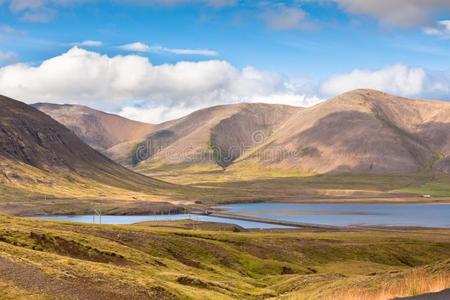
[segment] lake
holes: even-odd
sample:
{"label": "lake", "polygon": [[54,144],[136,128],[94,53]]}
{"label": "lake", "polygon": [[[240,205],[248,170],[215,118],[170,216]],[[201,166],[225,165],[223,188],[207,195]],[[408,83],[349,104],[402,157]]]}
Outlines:
{"label": "lake", "polygon": [[[307,223],[338,226],[359,225],[373,226],[377,225],[386,226],[409,226],[432,227],[450,227],[450,204],[302,204],[280,203],[251,203],[249,204],[235,204],[218,206],[227,212],[247,216]],[[189,219],[204,221],[230,223],[236,224],[246,228],[290,228],[285,226],[255,222],[245,221],[207,216],[185,214],[177,215],[150,215],[128,216],[102,216],[102,224],[131,224],[146,221],[155,221]],[[84,215],[80,216],[52,216],[36,217],[40,219],[93,223],[93,215]],[[95,222],[99,223],[99,218],[95,216]]]}
{"label": "lake", "polygon": [[280,220],[284,220],[325,225],[345,226],[352,225],[360,225],[407,226],[438,227],[450,227],[450,204],[301,204],[279,203],[253,203],[249,204],[234,204],[221,206],[226,212],[248,216],[252,216]]}
{"label": "lake", "polygon": [[[163,221],[174,220],[191,219],[197,221],[201,221],[216,222],[236,224],[244,228],[257,228],[261,229],[278,228],[291,228],[286,226],[254,222],[237,220],[199,215],[185,214],[179,214],[175,215],[140,215],[132,216],[110,215],[102,215],[101,220],[101,224],[132,224],[147,221]],[[38,219],[60,221],[78,222],[87,223],[94,223],[94,215],[75,215],[73,216],[44,216],[34,217]],[[95,223],[99,224],[99,217],[95,215]]]}

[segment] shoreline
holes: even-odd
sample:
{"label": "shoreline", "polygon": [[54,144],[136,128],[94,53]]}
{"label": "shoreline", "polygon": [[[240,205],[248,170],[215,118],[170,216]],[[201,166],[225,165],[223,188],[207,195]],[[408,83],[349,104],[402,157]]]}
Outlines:
{"label": "shoreline", "polygon": [[[365,221],[360,221],[351,219],[344,219],[344,221],[332,221],[334,216],[341,215],[340,211],[329,210],[329,214],[321,214],[320,205],[329,205],[332,203],[316,203],[312,205],[320,206],[313,209],[320,209],[315,213],[307,213],[311,210],[305,210],[304,218],[293,219],[288,217],[284,218],[280,218],[264,217],[264,213],[260,214],[248,214],[236,212],[228,212],[234,208],[221,206],[207,207],[195,207],[195,209],[184,207],[183,210],[173,211],[175,213],[152,213],[130,214],[112,214],[104,213],[101,217],[110,219],[103,224],[132,224],[142,222],[154,222],[183,220],[183,219],[195,221],[196,217],[198,222],[213,222],[230,223],[242,226],[246,228],[267,228],[263,224],[269,224],[286,227],[293,227],[301,229],[336,230],[379,230],[383,228],[390,231],[396,228],[438,228],[445,229],[450,227],[444,220],[438,219],[436,223],[429,224],[422,219],[419,223],[408,225],[412,221],[408,219],[398,222],[395,215],[390,219],[369,219]],[[28,216],[40,220],[48,220],[52,221],[52,217],[57,221],[92,223],[85,218],[99,218],[99,215],[93,214],[64,214],[42,215]],[[441,205],[444,203],[428,203],[424,204],[416,203],[397,203],[393,204],[385,203],[364,203],[363,205],[385,205],[389,206],[393,205],[397,206],[404,205]],[[307,218],[318,214],[321,215],[331,215],[331,223],[324,220]],[[293,204],[303,205],[306,203],[262,202],[257,202],[268,204]],[[340,206],[353,205],[356,203],[345,203],[336,205]],[[359,213],[355,211],[355,215],[365,215],[365,213]],[[243,225],[247,222],[254,223],[255,227],[250,224]],[[276,212],[278,211],[275,206],[271,211]],[[243,206],[247,203],[239,203]],[[115,221],[114,217],[119,217]],[[131,217],[127,221],[126,217]],[[70,220],[71,216],[75,219]],[[140,220],[139,217],[145,218]]]}
{"label": "shoreline", "polygon": [[[59,216],[66,216],[87,215],[94,214],[93,206],[99,208],[104,212],[103,215],[118,216],[168,215],[173,214],[183,214],[183,212],[194,212],[210,210],[223,211],[228,210],[220,206],[233,205],[244,205],[262,203],[285,204],[295,204],[324,205],[330,204],[343,205],[353,205],[357,204],[362,205],[450,205],[450,198],[446,197],[439,199],[438,197],[432,198],[403,198],[395,200],[395,198],[380,198],[355,199],[350,198],[308,199],[297,200],[289,199],[278,199],[280,200],[267,199],[243,201],[236,200],[220,201],[213,203],[206,201],[199,201],[199,203],[187,203],[183,201],[163,202],[144,201],[126,202],[121,203],[116,200],[109,201],[109,200],[100,199],[92,201],[81,200],[75,204],[63,201],[62,207],[55,202],[46,204],[44,210],[42,207],[44,203],[40,202],[10,203],[4,203],[0,204],[0,214],[22,217]],[[76,199],[63,199],[70,201],[76,201]]]}

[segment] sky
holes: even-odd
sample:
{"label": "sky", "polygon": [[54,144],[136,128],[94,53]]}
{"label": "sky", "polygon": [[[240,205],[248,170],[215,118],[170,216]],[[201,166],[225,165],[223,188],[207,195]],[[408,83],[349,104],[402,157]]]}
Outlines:
{"label": "sky", "polygon": [[301,0],[279,1],[219,0],[0,0],[0,93],[27,103],[43,102],[81,104],[141,121],[156,123],[182,116],[198,109],[214,105],[242,102],[262,102],[306,106],[310,106],[347,91],[358,88],[371,88],[406,97],[450,100],[450,0]]}

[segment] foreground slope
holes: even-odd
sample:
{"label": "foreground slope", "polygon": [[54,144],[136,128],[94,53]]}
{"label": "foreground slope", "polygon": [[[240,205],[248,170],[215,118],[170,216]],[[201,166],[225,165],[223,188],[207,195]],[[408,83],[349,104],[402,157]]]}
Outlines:
{"label": "foreground slope", "polygon": [[63,105],[43,103],[37,103],[32,106],[47,114],[60,123],[71,130],[86,143],[95,149],[103,151],[121,143],[132,140],[143,138],[147,133],[151,131],[154,125],[131,120],[115,115],[102,112],[85,106],[75,105]]}
{"label": "foreground slope", "polygon": [[76,224],[30,220],[0,216],[0,297],[6,299],[256,299],[389,299],[448,288],[450,284],[450,237],[448,229],[395,229],[390,231],[368,231],[310,232],[306,230],[278,232],[272,231],[240,232],[175,229],[167,222],[167,228],[144,225],[131,225],[125,226]]}
{"label": "foreground slope", "polygon": [[4,96],[0,96],[0,104],[2,108],[0,112],[0,186],[3,199],[12,199],[23,194],[57,195],[74,197],[81,196],[93,197],[98,196],[133,197],[176,194],[179,187],[138,174],[112,161],[82,142],[79,138],[68,129],[37,109]]}

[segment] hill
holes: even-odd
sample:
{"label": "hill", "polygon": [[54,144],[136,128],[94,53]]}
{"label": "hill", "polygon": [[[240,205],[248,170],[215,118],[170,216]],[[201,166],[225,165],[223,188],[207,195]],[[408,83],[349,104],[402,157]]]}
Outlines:
{"label": "hill", "polygon": [[[249,168],[292,170],[305,174],[391,174],[430,171],[450,172],[450,103],[441,101],[415,100],[394,96],[372,90],[354,90],[309,108],[303,108],[278,105],[245,103],[212,107],[195,112],[183,118],[156,125],[139,125],[142,131],[137,131],[125,125],[118,132],[112,127],[105,135],[102,128],[109,126],[105,119],[95,117],[97,113],[84,109],[87,119],[97,119],[99,126],[91,127],[92,136],[103,136],[116,142],[104,152],[110,157],[123,164],[136,167],[146,173],[165,166],[184,168],[191,166],[219,166],[225,168]],[[70,128],[90,128],[78,118],[72,120],[58,117],[57,111],[65,111],[64,107],[50,111],[42,109]],[[75,133],[86,139],[86,135],[77,129]]]}
{"label": "hill", "polygon": [[[229,199],[257,199],[293,201],[316,201],[320,199],[349,200],[362,201],[367,198],[388,198],[392,201],[425,195],[440,197],[450,197],[449,173],[450,149],[449,145],[450,123],[450,103],[445,101],[417,100],[394,96],[372,90],[355,90],[309,108],[295,108],[274,124],[269,131],[254,130],[252,136],[256,143],[250,147],[242,147],[237,143],[232,143],[236,148],[245,150],[238,157],[234,158],[224,171],[216,164],[178,164],[156,159],[143,161],[137,165],[136,170],[172,182],[207,187],[227,191]],[[223,122],[228,124],[227,139],[232,141],[241,130],[232,116]],[[210,131],[210,137],[214,137],[214,131]]]}
{"label": "hill", "polygon": [[[228,166],[248,149],[254,147],[258,142],[258,134],[269,135],[286,119],[298,109],[296,108],[282,105],[252,104],[241,104],[218,106],[205,109],[195,112],[183,118],[158,125],[152,133],[148,135],[145,143],[151,142],[154,149],[150,149],[146,162],[152,163],[157,162],[165,162],[169,164],[218,164],[224,167]],[[135,159],[134,164],[142,162]],[[138,147],[144,145],[140,143]]]}
{"label": "hill", "polygon": [[[267,140],[266,144],[246,158],[257,164],[285,169],[299,169],[320,174],[329,173],[384,174],[417,172],[431,170],[450,172],[450,102],[414,100],[393,96],[373,90],[356,90],[309,108],[300,111],[290,117],[276,133]],[[263,161],[261,158],[269,157],[275,155],[273,159]]]}
{"label": "hill", "polygon": [[406,229],[396,228],[367,231],[360,229],[331,232],[316,232],[306,230],[267,231],[263,230],[242,232],[198,230],[173,228],[179,224],[166,224],[167,228],[144,225],[96,225],[41,221],[0,216],[0,296],[5,299],[225,299],[392,299],[398,296],[408,296],[448,288],[450,281],[450,238],[448,229]]}
{"label": "hill", "polygon": [[76,198],[81,197],[85,199],[94,197],[116,199],[120,198],[129,199],[162,199],[164,195],[174,195],[179,194],[181,187],[169,184],[134,172],[110,160],[81,141],[74,133],[45,114],[30,106],[0,95],[0,105],[2,109],[0,113],[0,178],[1,200],[10,201],[18,198],[22,200],[34,196],[42,198],[55,196]]}
{"label": "hill", "polygon": [[195,112],[183,118],[154,125],[145,137],[118,144],[104,151],[110,158],[139,172],[173,183],[213,188],[216,192],[208,198],[241,199],[312,199],[318,196],[322,198],[375,197],[385,196],[399,198],[429,194],[436,196],[450,196],[449,174],[450,170],[450,103],[445,101],[417,100],[398,97],[372,90],[354,90],[309,108],[276,105],[247,103],[212,107]]}
{"label": "hill", "polygon": [[85,106],[75,105],[63,105],[43,103],[32,104],[32,106],[47,114],[57,121],[73,131],[79,137],[86,143],[97,150],[103,151],[116,145],[127,141],[144,138],[147,133],[151,131],[154,125],[130,120],[116,115],[102,112]]}

